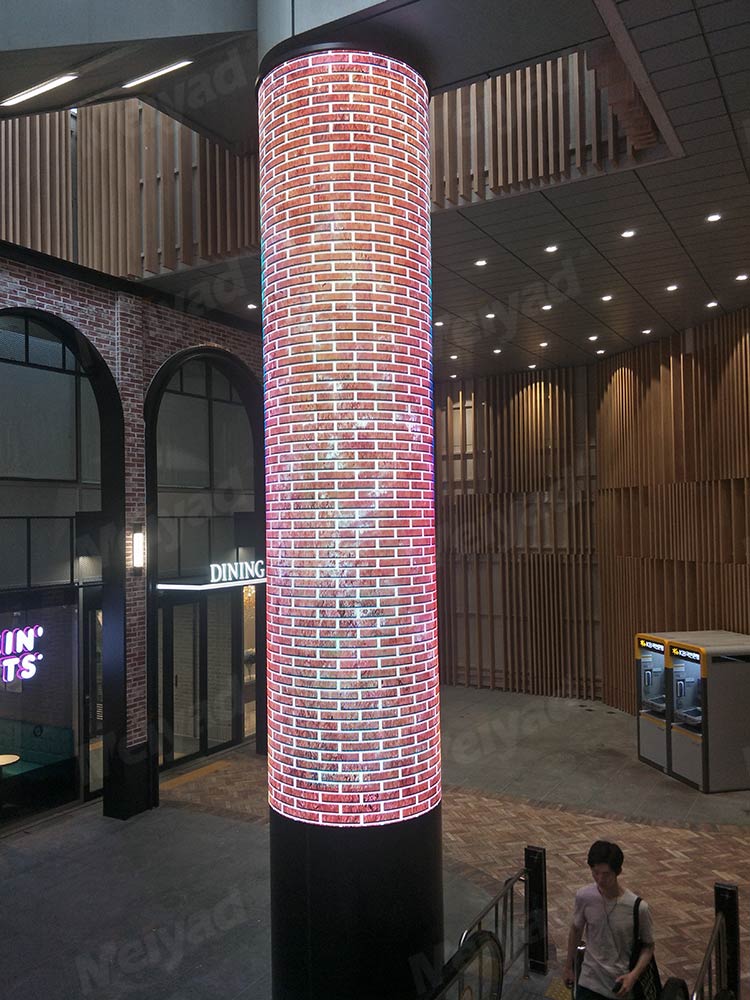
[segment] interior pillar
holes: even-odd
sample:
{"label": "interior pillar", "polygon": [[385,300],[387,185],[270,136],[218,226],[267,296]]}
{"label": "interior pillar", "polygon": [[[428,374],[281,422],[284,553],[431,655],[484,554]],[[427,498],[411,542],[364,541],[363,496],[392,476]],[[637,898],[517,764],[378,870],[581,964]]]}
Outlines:
{"label": "interior pillar", "polygon": [[337,46],[319,46],[266,64],[259,91],[266,439],[269,800],[270,805],[273,1000],[396,1000],[415,997],[427,964],[438,962],[442,938],[442,890],[430,291],[430,225],[428,91],[420,74],[398,58]]}

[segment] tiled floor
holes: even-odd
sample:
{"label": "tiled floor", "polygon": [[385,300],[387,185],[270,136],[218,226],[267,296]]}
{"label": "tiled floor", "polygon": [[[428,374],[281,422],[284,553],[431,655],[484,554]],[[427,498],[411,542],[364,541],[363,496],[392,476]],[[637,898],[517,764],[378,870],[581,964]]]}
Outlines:
{"label": "tiled floor", "polygon": [[[5,937],[3,962],[8,1000],[95,997],[99,1000],[206,1000],[213,997],[265,1000],[269,995],[266,763],[245,746],[162,777],[162,808],[125,824],[101,819],[97,804],[14,834],[0,842],[0,867],[9,937]],[[750,791],[706,797],[636,761],[633,719],[599,705],[448,688],[443,693],[444,793],[444,852],[447,947],[454,947],[461,930],[510,872],[519,867],[526,843],[547,847],[550,932],[554,951],[563,948],[574,889],[587,879],[586,850],[599,836],[619,841],[626,854],[624,881],[648,899],[654,911],[662,971],[693,979],[711,923],[714,881],[740,884],[744,955],[748,955],[747,908],[750,886]]]}

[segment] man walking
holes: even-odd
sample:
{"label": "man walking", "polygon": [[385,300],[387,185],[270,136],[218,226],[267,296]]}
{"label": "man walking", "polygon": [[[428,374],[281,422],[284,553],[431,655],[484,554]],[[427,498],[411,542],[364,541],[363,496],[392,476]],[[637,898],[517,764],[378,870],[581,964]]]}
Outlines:
{"label": "man walking", "polygon": [[587,861],[595,882],[576,892],[573,920],[569,933],[565,975],[566,982],[573,983],[577,947],[585,937],[586,951],[579,977],[575,1000],[622,1000],[630,994],[634,985],[650,962],[654,952],[653,928],[648,905],[642,900],[638,908],[639,938],[643,945],[632,971],[629,966],[634,943],[634,909],[637,896],[619,884],[624,857],[619,845],[607,841],[596,841],[589,850]]}

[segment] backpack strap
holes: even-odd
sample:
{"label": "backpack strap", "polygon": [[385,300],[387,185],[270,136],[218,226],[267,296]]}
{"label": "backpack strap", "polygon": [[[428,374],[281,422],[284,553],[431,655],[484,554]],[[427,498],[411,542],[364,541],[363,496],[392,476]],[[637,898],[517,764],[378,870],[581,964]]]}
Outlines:
{"label": "backpack strap", "polygon": [[631,951],[629,967],[633,969],[638,959],[640,951],[639,942],[639,908],[642,901],[641,897],[637,897],[633,907],[633,939]]}

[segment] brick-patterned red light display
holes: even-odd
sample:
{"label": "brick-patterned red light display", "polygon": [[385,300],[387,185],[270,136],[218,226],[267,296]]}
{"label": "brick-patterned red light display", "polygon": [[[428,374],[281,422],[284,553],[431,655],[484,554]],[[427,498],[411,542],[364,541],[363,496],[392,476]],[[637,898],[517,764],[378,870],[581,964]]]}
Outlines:
{"label": "brick-patterned red light display", "polygon": [[269,802],[283,816],[313,823],[343,825],[390,823],[423,814],[440,802],[440,782],[433,467],[430,290],[428,93],[422,77],[400,61],[362,51],[331,51],[294,58],[271,71],[260,86],[261,214],[263,256],[267,519],[269,765]]}

